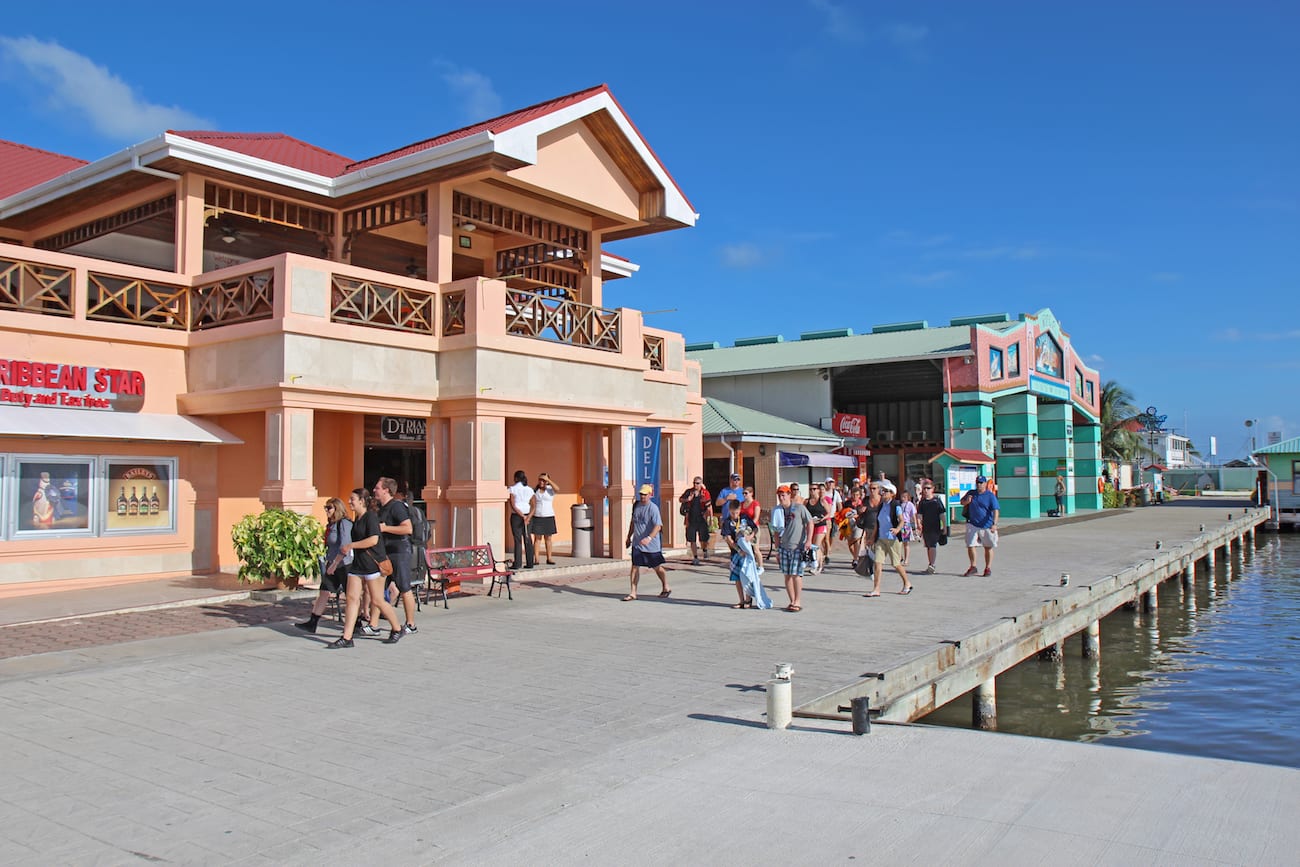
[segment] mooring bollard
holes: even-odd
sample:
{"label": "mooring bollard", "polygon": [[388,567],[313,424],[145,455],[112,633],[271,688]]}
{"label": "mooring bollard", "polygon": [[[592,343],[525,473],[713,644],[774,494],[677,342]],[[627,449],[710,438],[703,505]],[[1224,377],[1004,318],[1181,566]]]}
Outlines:
{"label": "mooring bollard", "polygon": [[1070,582],[1070,573],[1061,573],[1060,582],[1060,586],[1068,586]]}
{"label": "mooring bollard", "polygon": [[786,729],[792,720],[792,685],[791,678],[793,670],[790,664],[777,664],[773,677],[767,684],[767,724],[769,729]]}
{"label": "mooring bollard", "polygon": [[869,704],[869,697],[861,696],[852,699],[850,703],[852,724],[853,735],[863,735],[870,732]]}

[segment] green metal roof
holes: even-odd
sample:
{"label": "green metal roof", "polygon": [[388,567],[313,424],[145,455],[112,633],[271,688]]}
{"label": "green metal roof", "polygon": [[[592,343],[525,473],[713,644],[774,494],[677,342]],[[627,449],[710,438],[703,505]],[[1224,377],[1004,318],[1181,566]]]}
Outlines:
{"label": "green metal roof", "polygon": [[904,331],[731,347],[687,352],[687,358],[700,361],[704,378],[750,372],[849,366],[933,355],[937,357],[969,351],[971,343],[971,326],[948,326]]}
{"label": "green metal roof", "polygon": [[837,447],[843,440],[826,431],[746,407],[709,397],[702,412],[702,436],[739,435],[753,439],[816,441]]}
{"label": "green metal roof", "polygon": [[1259,448],[1255,450],[1254,454],[1277,454],[1300,453],[1300,437],[1295,437],[1275,444]]}

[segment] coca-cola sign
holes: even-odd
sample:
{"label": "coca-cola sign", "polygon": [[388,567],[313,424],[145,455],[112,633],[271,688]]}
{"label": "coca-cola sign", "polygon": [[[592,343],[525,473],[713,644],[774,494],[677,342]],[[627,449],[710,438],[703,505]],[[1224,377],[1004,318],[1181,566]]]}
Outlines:
{"label": "coca-cola sign", "polygon": [[863,438],[867,436],[867,423],[866,416],[843,413],[834,413],[832,419],[832,429],[837,435],[846,437]]}

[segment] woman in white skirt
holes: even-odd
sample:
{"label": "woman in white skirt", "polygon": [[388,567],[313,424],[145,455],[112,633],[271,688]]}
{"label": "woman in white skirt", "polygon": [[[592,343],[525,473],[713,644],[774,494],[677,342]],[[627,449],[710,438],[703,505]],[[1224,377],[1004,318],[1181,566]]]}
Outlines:
{"label": "woman in white skirt", "polygon": [[556,521],[554,501],[557,490],[546,472],[539,476],[535,491],[535,504],[529,531],[533,535],[534,550],[539,551],[544,543],[547,564],[554,565],[551,543],[551,538],[556,532]]}

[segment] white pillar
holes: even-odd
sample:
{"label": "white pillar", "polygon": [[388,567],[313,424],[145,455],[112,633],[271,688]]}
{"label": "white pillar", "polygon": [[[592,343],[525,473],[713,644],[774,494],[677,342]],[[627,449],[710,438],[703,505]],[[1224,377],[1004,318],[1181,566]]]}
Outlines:
{"label": "white pillar", "polygon": [[991,677],[977,686],[972,693],[972,726],[977,729],[984,730],[996,730],[996,677]]}
{"label": "white pillar", "polygon": [[784,729],[788,727],[792,719],[792,684],[790,680],[778,678],[767,681],[767,724],[769,729]]}
{"label": "white pillar", "polygon": [[1084,659],[1098,659],[1100,656],[1100,621],[1093,621],[1087,627],[1085,631],[1081,634],[1082,638],[1082,655]]}

